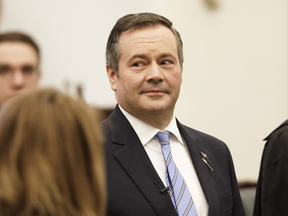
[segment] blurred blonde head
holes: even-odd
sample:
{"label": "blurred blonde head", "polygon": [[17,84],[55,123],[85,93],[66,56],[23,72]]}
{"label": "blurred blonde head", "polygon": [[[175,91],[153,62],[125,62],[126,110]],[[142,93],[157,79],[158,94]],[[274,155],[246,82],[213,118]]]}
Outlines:
{"label": "blurred blonde head", "polygon": [[3,106],[0,112],[0,208],[1,216],[11,215],[52,216],[100,216],[105,215],[106,203],[106,191],[102,139],[100,131],[97,113],[82,102],[76,100],[54,89],[49,88],[32,91],[11,99]]}

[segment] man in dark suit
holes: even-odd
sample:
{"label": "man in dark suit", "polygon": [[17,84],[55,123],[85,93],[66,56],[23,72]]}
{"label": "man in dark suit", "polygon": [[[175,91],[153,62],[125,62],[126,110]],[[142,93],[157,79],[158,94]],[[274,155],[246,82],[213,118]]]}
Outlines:
{"label": "man in dark suit", "polygon": [[[128,216],[133,215],[142,216],[176,216],[181,210],[179,198],[176,187],[172,180],[173,176],[168,168],[172,163],[176,171],[181,178],[183,190],[189,194],[188,215],[213,216],[244,215],[231,155],[226,145],[221,141],[213,137],[182,125],[174,115],[174,108],[179,95],[182,81],[183,49],[180,34],[172,27],[172,23],[164,17],[152,13],[129,14],[119,19],[113,28],[108,39],[106,50],[106,68],[111,87],[115,92],[117,103],[115,110],[102,124],[103,131],[106,137],[105,146],[107,169],[108,201],[108,215]],[[170,164],[163,157],[164,153],[163,147],[170,142],[172,157]],[[158,137],[158,132],[165,133],[168,137],[169,142],[164,142]]]}
{"label": "man in dark suit", "polygon": [[262,159],[258,181],[256,191],[256,196],[254,210],[254,216],[288,215],[288,176],[287,172],[288,164],[288,120],[286,120],[267,137],[263,140],[267,141],[263,152]]}

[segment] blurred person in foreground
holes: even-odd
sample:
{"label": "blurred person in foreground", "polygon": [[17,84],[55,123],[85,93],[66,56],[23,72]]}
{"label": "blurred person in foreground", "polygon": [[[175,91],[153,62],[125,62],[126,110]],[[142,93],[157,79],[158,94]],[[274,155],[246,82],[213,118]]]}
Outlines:
{"label": "blurred person in foreground", "polygon": [[0,216],[18,215],[41,216],[104,216],[106,205],[106,193],[102,137],[97,119],[97,113],[82,102],[76,100],[54,89],[46,88],[31,91],[15,97],[6,102],[0,112]]}
{"label": "blurred person in foreground", "polygon": [[288,150],[288,119],[277,128],[266,138],[264,139],[266,142],[263,152],[258,181],[256,189],[256,196],[254,210],[254,216],[263,216],[284,215],[288,215]]}
{"label": "blurred person in foreground", "polygon": [[26,34],[19,32],[8,32],[0,34],[0,108],[6,100],[17,94],[21,93],[25,90],[35,88],[38,84],[40,76],[40,71],[39,67],[40,61],[40,51],[39,47],[32,37]]}
{"label": "blurred person in foreground", "polygon": [[127,216],[175,216],[179,215],[206,216],[244,216],[244,211],[241,200],[231,155],[225,143],[211,136],[195,130],[180,123],[174,115],[174,109],[179,95],[182,82],[183,56],[183,50],[181,37],[167,18],[153,13],[140,13],[123,16],[115,24],[109,36],[106,49],[106,68],[111,87],[115,93],[118,104],[112,114],[102,124],[106,139],[105,146],[108,192],[108,215]]}

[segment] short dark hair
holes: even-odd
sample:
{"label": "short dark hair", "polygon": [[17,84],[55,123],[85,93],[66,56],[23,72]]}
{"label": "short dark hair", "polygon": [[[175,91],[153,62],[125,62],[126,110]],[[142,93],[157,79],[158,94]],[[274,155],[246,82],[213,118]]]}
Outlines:
{"label": "short dark hair", "polygon": [[8,32],[0,34],[0,43],[3,42],[21,42],[25,43],[29,45],[36,51],[38,58],[38,62],[40,62],[40,49],[36,42],[35,41],[30,35],[20,32]]}
{"label": "short dark hair", "polygon": [[139,13],[135,14],[129,14],[122,17],[118,20],[111,31],[107,41],[106,50],[106,63],[108,67],[112,68],[115,72],[116,76],[119,76],[118,65],[120,57],[119,40],[121,33],[126,31],[132,28],[140,29],[145,27],[158,25],[162,25],[170,29],[175,36],[177,44],[178,54],[179,59],[181,67],[183,66],[184,57],[183,56],[183,43],[181,39],[180,35],[178,31],[172,27],[172,22],[166,18],[160,15],[152,13]]}

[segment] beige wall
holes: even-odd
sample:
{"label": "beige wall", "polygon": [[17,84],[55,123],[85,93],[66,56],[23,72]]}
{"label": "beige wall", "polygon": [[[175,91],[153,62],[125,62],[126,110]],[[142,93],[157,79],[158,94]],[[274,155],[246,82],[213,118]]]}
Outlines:
{"label": "beige wall", "polygon": [[148,11],[162,14],[172,20],[176,28],[180,31],[184,44],[184,53],[185,57],[183,77],[184,81],[176,112],[180,121],[196,129],[213,135],[226,142],[230,149],[233,157],[237,175],[239,180],[257,180],[259,167],[264,142],[261,140],[288,117],[288,54],[288,2],[284,0],[218,0],[220,6],[215,10],[209,10],[202,0],[148,0],[144,1],[132,0],[72,0],[3,0],[3,9],[1,30],[23,30],[33,35],[41,45],[43,53],[42,63],[43,73],[41,85],[52,85],[63,89],[63,82],[68,80],[73,85],[80,83],[84,86],[85,99],[90,103],[102,107],[110,107],[115,105],[114,95],[109,86],[105,71],[105,61],[104,56],[106,40],[111,29],[117,19],[124,14]]}
{"label": "beige wall", "polygon": [[173,4],[166,3],[164,14],[171,19],[182,34],[184,42],[185,59],[184,66],[184,82],[182,88],[182,94],[179,100],[176,114],[179,120],[199,130],[213,135],[227,143],[233,156],[236,172],[239,180],[257,180],[262,151],[265,143],[263,139],[288,117],[288,18],[288,1],[276,0],[247,0],[243,1],[229,0],[219,0],[218,10],[210,11],[203,7],[203,1],[179,1],[179,5],[176,10]]}

